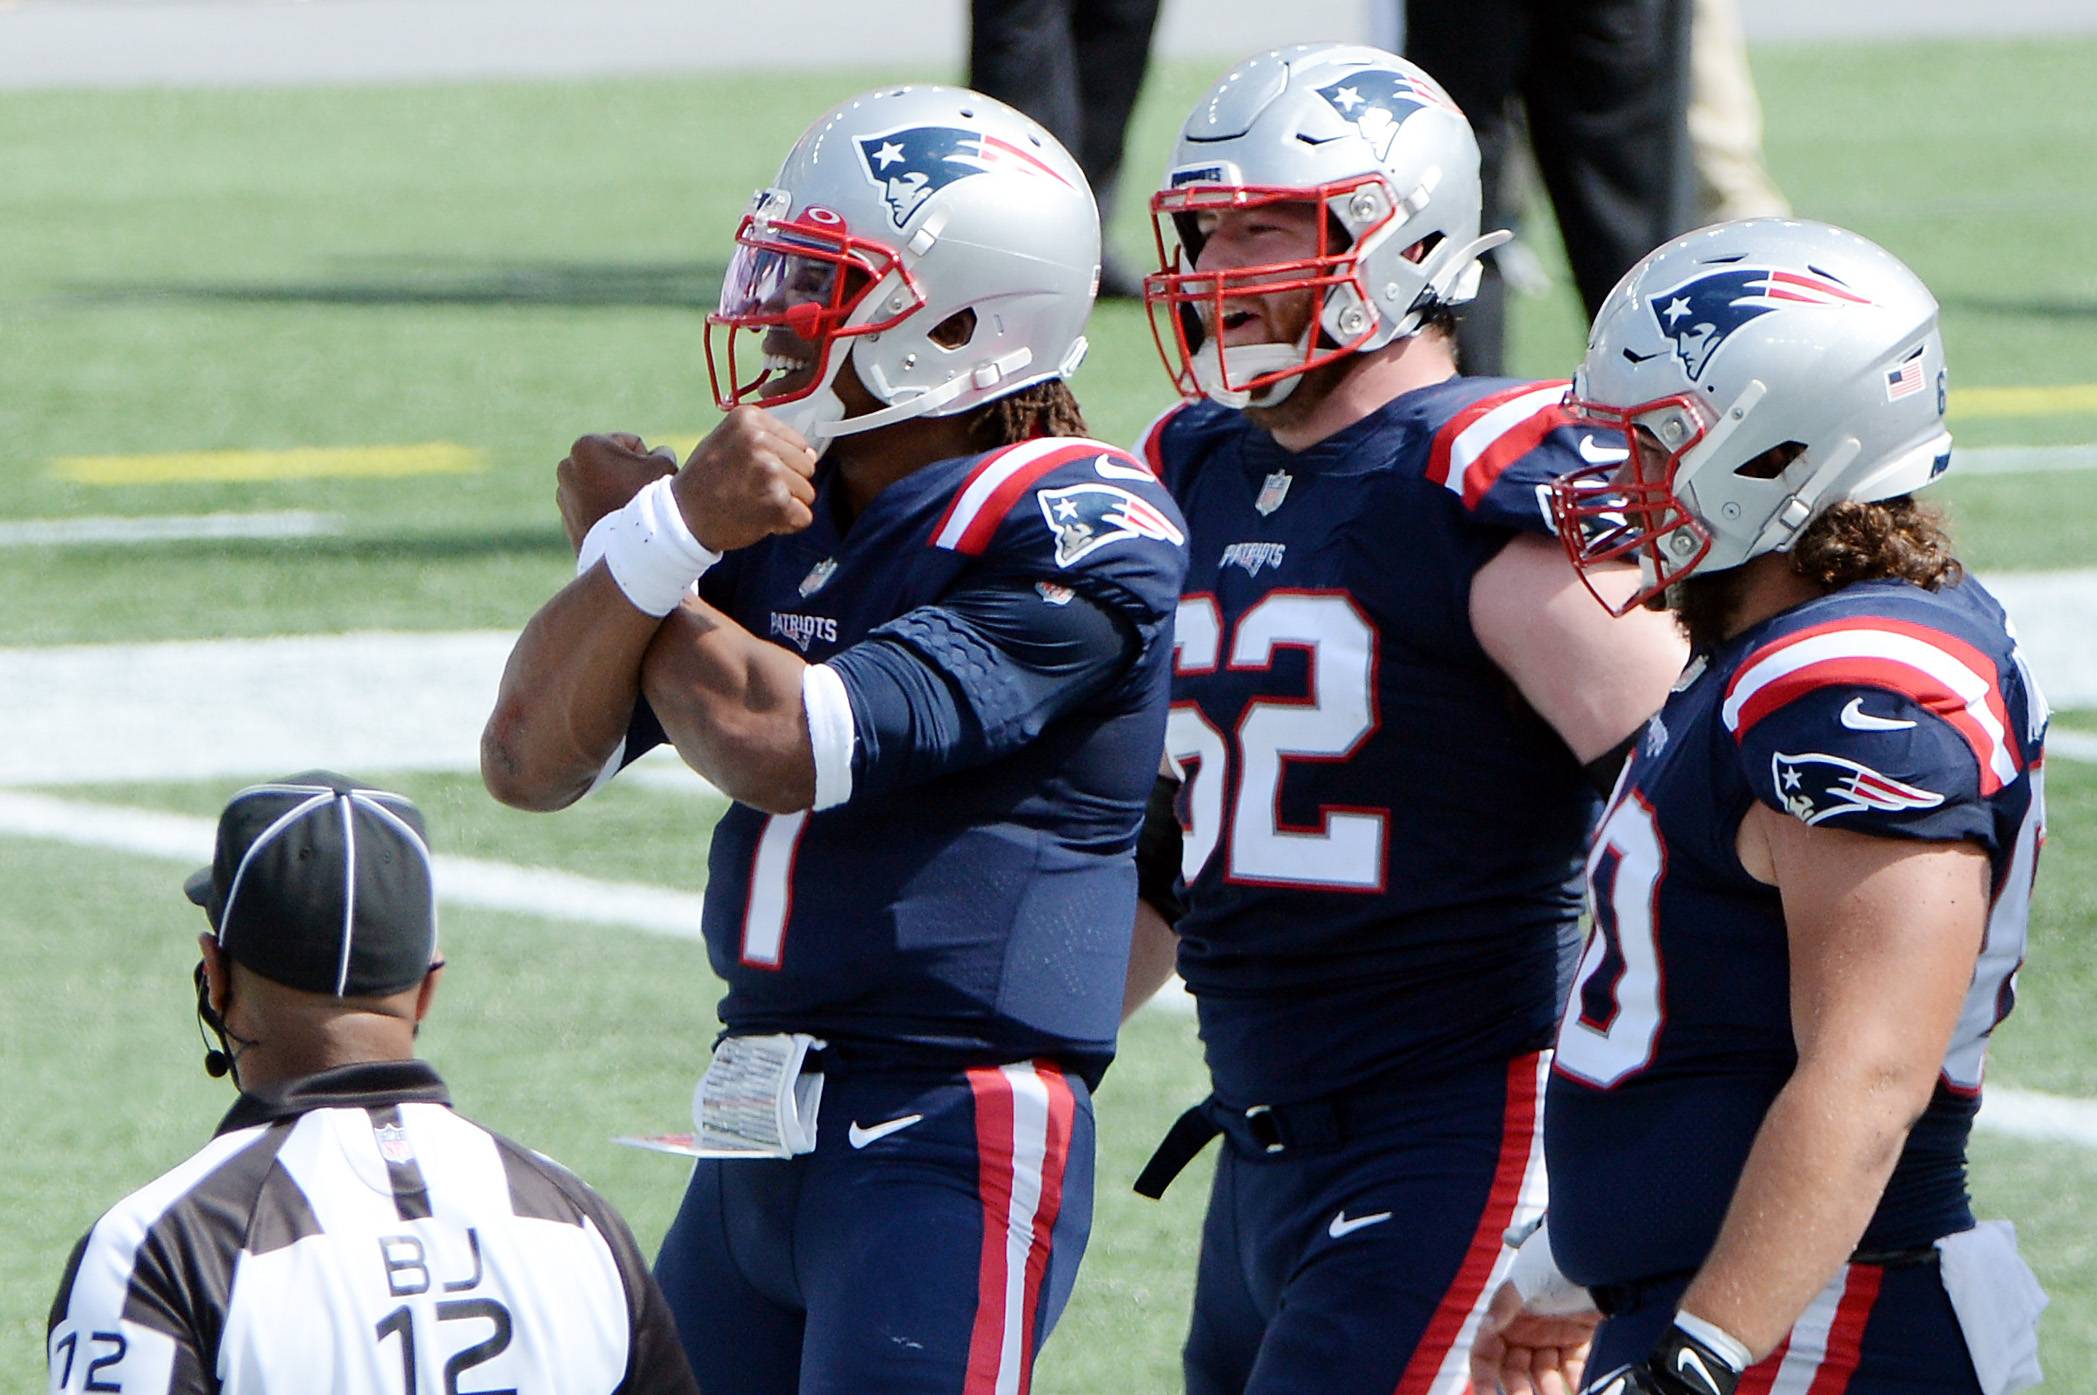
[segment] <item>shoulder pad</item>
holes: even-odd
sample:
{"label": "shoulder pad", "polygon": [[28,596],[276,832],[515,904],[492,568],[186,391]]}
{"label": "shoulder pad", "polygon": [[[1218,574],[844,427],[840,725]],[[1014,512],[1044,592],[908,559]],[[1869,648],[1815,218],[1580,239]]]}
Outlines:
{"label": "shoulder pad", "polygon": [[[1890,745],[1910,751],[1909,762],[1921,759],[1920,747],[1939,744],[1971,754],[1979,797],[1989,797],[2017,779],[2024,765],[2020,742],[2014,737],[1996,662],[1969,642],[1939,628],[1883,615],[1861,614],[1810,625],[1770,639],[1743,658],[1728,683],[1720,713],[1724,725],[1742,747],[1788,741],[1833,767],[1863,765],[1865,777],[1879,773]],[[1912,798],[1891,790],[1888,799]]]}
{"label": "shoulder pad", "polygon": [[[1456,495],[1468,509],[1476,509],[1510,467],[1530,456],[1556,430],[1574,422],[1562,405],[1569,384],[1567,380],[1519,383],[1491,390],[1456,411],[1434,433],[1426,468],[1427,479]],[[1552,459],[1534,470],[1539,483],[1579,464],[1575,458],[1558,458],[1554,451]]]}
{"label": "shoulder pad", "polygon": [[1051,438],[1023,443],[981,456],[967,473],[932,532],[929,544],[1038,576],[1111,575],[1130,589],[1174,598],[1186,567],[1185,526],[1178,509],[1152,470],[1129,453],[1087,438]]}

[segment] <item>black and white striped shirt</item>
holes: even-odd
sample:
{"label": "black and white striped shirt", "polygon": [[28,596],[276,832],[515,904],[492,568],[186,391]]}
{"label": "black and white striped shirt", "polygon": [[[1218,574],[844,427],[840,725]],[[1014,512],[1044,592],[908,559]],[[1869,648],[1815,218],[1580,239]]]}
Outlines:
{"label": "black and white striped shirt", "polygon": [[47,1338],[50,1390],[135,1395],[331,1391],[352,1395],[452,1395],[464,1391],[575,1395],[598,1392],[697,1392],[664,1302],[625,1223],[597,1193],[546,1158],[453,1114],[443,1082],[426,1063],[408,1061],[350,1065],[263,1095],[243,1094],[204,1150],[107,1211],[75,1249],[54,1301]]}

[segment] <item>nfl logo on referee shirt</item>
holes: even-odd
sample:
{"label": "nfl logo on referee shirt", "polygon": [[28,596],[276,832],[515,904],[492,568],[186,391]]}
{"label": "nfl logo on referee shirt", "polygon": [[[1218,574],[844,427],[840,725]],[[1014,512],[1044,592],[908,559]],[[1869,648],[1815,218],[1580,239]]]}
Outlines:
{"label": "nfl logo on referee shirt", "polygon": [[403,1127],[393,1124],[384,1124],[374,1127],[374,1136],[383,1159],[390,1164],[401,1165],[413,1160],[414,1152]]}
{"label": "nfl logo on referee shirt", "polygon": [[1273,513],[1284,503],[1294,478],[1289,472],[1278,470],[1266,476],[1254,506],[1257,512],[1264,517]]}

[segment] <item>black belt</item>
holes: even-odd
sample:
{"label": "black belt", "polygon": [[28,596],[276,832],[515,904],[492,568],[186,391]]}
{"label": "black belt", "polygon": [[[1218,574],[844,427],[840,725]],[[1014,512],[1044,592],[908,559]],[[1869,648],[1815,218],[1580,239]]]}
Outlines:
{"label": "black belt", "polygon": [[[1589,1290],[1597,1306],[1604,1316],[1613,1316],[1640,1307],[1664,1290],[1685,1286],[1694,1276],[1689,1270],[1627,1283],[1594,1285]],[[1903,1268],[1937,1263],[1940,1256],[1933,1244],[1911,1248],[1853,1252],[1845,1262],[1883,1268]]]}
{"label": "black belt", "polygon": [[1289,1104],[1233,1107],[1211,1096],[1185,1111],[1173,1124],[1133,1184],[1138,1195],[1159,1199],[1174,1179],[1218,1134],[1225,1134],[1247,1152],[1274,1155],[1300,1149],[1333,1146],[1360,1132],[1381,1111],[1379,1096],[1348,1093]]}

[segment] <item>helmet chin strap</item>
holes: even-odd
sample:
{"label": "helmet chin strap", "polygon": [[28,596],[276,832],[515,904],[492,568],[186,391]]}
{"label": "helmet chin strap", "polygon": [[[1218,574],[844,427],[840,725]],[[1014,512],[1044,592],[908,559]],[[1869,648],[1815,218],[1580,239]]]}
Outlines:
{"label": "helmet chin strap", "polygon": [[[1301,373],[1284,377],[1255,391],[1225,388],[1220,341],[1211,336],[1192,356],[1191,365],[1196,382],[1209,399],[1236,411],[1248,406],[1273,407],[1287,398],[1301,380]],[[1232,346],[1231,355],[1249,379],[1301,364],[1308,353],[1309,329],[1296,344],[1268,343]]]}
{"label": "helmet chin strap", "polygon": [[[834,438],[863,433],[936,412],[975,387],[988,388],[1016,374],[1032,361],[1032,350],[1023,347],[978,366],[972,373],[958,375],[869,413],[846,417],[844,404],[834,391],[834,381],[849,354],[838,354],[822,382],[805,397],[766,410],[801,434],[821,458]],[[887,387],[883,383],[869,386],[871,391]]]}

